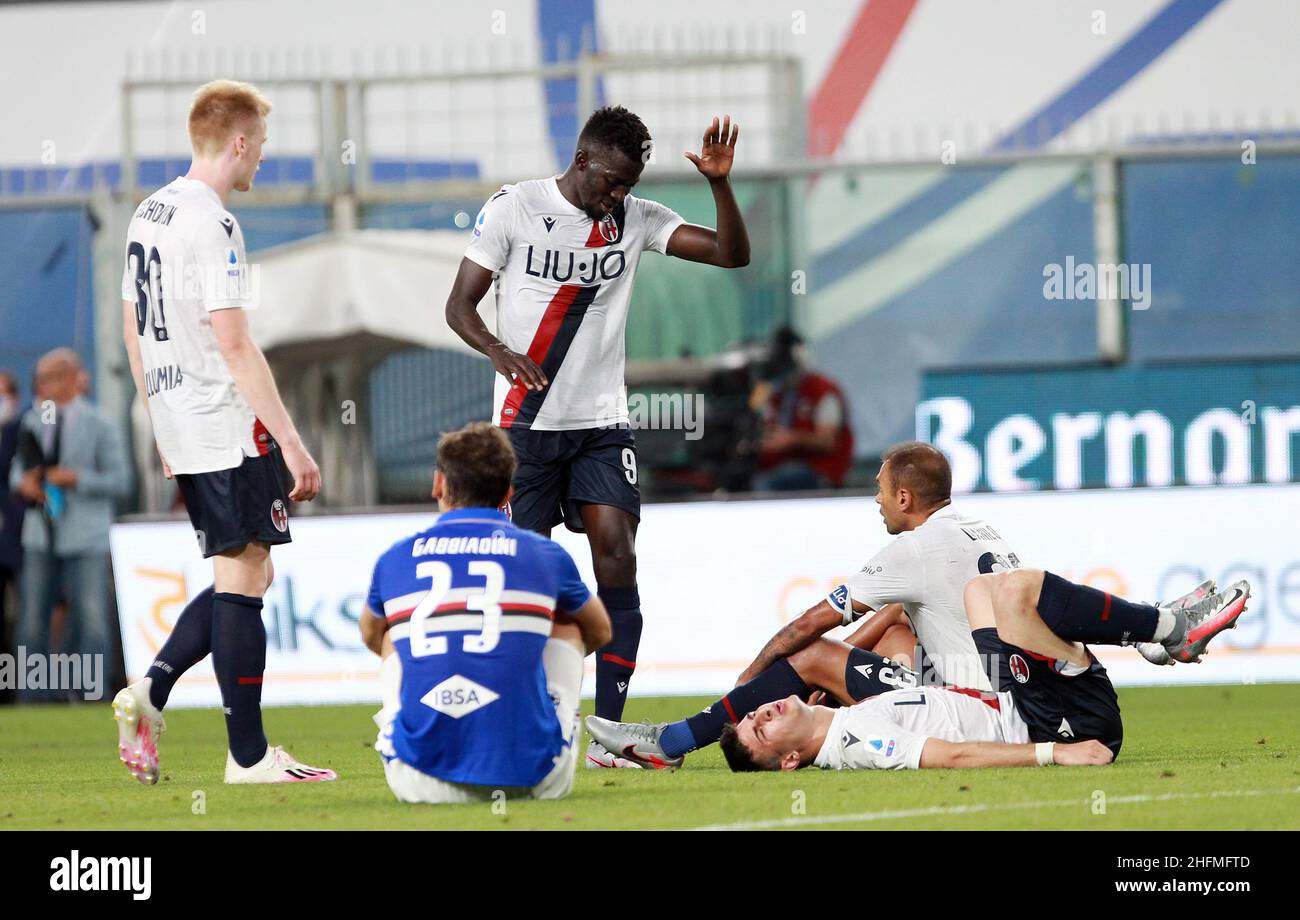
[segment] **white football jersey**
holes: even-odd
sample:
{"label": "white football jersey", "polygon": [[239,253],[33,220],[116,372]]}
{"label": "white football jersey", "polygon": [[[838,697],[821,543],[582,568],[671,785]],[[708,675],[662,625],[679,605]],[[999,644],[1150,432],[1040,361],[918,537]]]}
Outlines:
{"label": "white football jersey", "polygon": [[493,422],[499,426],[551,430],[572,430],[626,424],[629,419],[624,387],[625,331],[632,286],[641,253],[647,249],[665,253],[669,238],[684,219],[664,205],[627,195],[614,213],[597,222],[563,198],[555,177],[503,186],[480,210],[466,257],[497,275],[497,336],[513,351],[527,355],[544,370],[550,385],[535,394],[496,374]]}
{"label": "white football jersey", "polygon": [[[977,653],[963,601],[966,584],[977,575],[1019,567],[1021,561],[992,526],[981,520],[965,516],[951,504],[935,512],[919,527],[902,535],[878,552],[848,583],[850,597],[876,611],[890,603],[901,603],[921,644],[941,680],[947,684],[983,690],[992,689]],[[849,603],[842,606],[845,624],[862,617]]]}
{"label": "white football jersey", "polygon": [[952,742],[983,742],[1028,743],[1027,727],[1016,710],[1009,693],[965,693],[952,688],[926,687],[891,691],[836,711],[825,740],[814,761],[815,766],[825,769],[918,769],[925,741],[931,738]]}
{"label": "white football jersey", "polygon": [[209,314],[213,310],[255,307],[255,292],[238,221],[224,208],[218,194],[203,181],[180,177],[147,198],[137,209],[128,228],[122,299],[136,304],[136,324],[150,417],[160,452],[175,474],[195,474],[238,467],[244,458],[266,453],[273,441],[242,397],[219,351]]}

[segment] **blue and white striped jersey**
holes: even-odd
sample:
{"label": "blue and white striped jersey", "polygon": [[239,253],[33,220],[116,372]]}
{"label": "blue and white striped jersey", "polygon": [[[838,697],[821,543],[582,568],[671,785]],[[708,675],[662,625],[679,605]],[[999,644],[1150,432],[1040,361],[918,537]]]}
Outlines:
{"label": "blue and white striped jersey", "polygon": [[393,727],[391,755],[427,774],[447,781],[492,786],[533,786],[549,772],[564,743],[553,703],[547,693],[542,657],[556,610],[574,612],[591,597],[567,551],[547,538],[515,527],[503,513],[485,507],[444,512],[430,529],[394,544],[377,562],[367,600],[370,612],[388,619],[390,635],[402,664],[400,708]]}

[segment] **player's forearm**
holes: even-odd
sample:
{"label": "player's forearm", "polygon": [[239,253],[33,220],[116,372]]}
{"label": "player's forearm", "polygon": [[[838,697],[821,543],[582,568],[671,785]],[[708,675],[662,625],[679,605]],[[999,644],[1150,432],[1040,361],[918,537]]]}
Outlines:
{"label": "player's forearm", "polygon": [[360,620],[360,630],[363,643],[370,651],[382,657],[383,642],[388,630],[387,620],[373,612],[367,607],[362,613]]}
{"label": "player's forearm", "polygon": [[845,640],[848,644],[863,650],[873,650],[890,628],[905,621],[902,605],[896,603],[886,605],[867,619],[849,636]]}
{"label": "player's forearm", "polygon": [[467,344],[486,356],[491,357],[491,349],[503,347],[503,343],[487,327],[478,311],[476,304],[453,294],[446,304],[445,317],[449,327]]}
{"label": "player's forearm", "polygon": [[577,628],[587,654],[594,652],[608,644],[612,638],[612,624],[606,608],[598,596],[593,594],[580,609],[572,614],[570,618]]}
{"label": "player's forearm", "polygon": [[737,679],[737,685],[748,682],[781,658],[798,652],[810,642],[812,637],[808,637],[793,629],[793,623],[781,630],[766,644],[752,663]]}
{"label": "player's forearm", "polygon": [[607,618],[604,625],[589,623],[579,622],[578,626],[584,648],[586,654],[594,653],[608,644],[612,638],[612,629]]}
{"label": "player's forearm", "polygon": [[1012,744],[997,742],[945,742],[929,738],[922,752],[920,767],[958,768],[1027,767],[1037,766],[1036,745],[1032,743]]}
{"label": "player's forearm", "polygon": [[282,402],[268,363],[261,351],[251,339],[245,338],[243,340],[221,348],[222,356],[241,395],[259,420],[282,447],[302,449],[303,445],[299,434]]}
{"label": "player's forearm", "polygon": [[[144,402],[147,410],[148,403],[145,385],[143,367],[133,313],[124,317],[123,338],[132,377],[139,395]],[[135,307],[129,307],[133,311]]]}
{"label": "player's forearm", "polygon": [[747,266],[750,261],[750,243],[742,215],[729,180],[725,178],[709,181],[715,204],[718,259],[717,264],[723,267],[733,268]]}
{"label": "player's forearm", "polygon": [[754,661],[737,680],[738,685],[752,679],[781,658],[790,656],[801,650],[827,631],[834,623],[823,624],[815,609],[806,612],[785,626],[772,637],[759,653]]}

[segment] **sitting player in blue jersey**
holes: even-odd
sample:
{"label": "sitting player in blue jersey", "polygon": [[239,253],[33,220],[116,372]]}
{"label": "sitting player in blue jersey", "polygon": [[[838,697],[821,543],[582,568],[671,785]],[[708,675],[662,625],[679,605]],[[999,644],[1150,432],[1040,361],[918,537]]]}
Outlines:
{"label": "sitting player in blue jersey", "polygon": [[572,789],[577,758],[579,700],[584,656],[606,644],[611,636],[610,620],[602,601],[583,584],[573,560],[563,548],[543,536],[517,528],[497,509],[508,499],[517,462],[504,431],[487,423],[475,423],[440,438],[433,489],[441,513],[433,527],[393,544],[378,560],[360,626],[365,645],[381,656],[382,711],[375,716],[381,730],[375,747],[381,754],[389,784],[399,801],[418,803],[463,803],[490,799],[502,791],[507,797],[562,798]]}

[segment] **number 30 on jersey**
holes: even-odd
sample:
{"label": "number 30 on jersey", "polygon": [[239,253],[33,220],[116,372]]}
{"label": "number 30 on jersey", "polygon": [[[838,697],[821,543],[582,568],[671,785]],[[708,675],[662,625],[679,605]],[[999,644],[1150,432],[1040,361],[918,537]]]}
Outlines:
{"label": "number 30 on jersey", "polygon": [[144,336],[146,328],[152,317],[152,330],[155,341],[168,341],[163,294],[160,253],[156,247],[151,248],[147,256],[141,243],[131,241],[128,247],[128,259],[135,276],[136,300],[136,327],[138,336]]}

